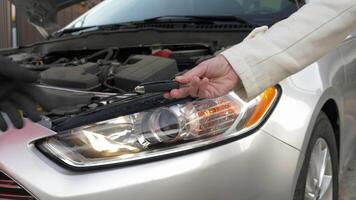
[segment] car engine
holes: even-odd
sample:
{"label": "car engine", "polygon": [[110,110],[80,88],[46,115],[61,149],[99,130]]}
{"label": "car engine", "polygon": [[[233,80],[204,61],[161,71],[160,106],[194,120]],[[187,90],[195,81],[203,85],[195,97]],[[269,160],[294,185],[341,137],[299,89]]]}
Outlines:
{"label": "car engine", "polygon": [[86,91],[109,92],[121,93],[130,92],[138,85],[144,82],[172,79],[179,73],[195,65],[204,58],[212,54],[208,48],[188,46],[180,47],[170,47],[156,49],[150,48],[127,48],[125,49],[111,48],[96,51],[68,52],[58,52],[43,56],[25,53],[12,55],[8,56],[12,60],[31,70],[40,71],[41,75],[40,84],[45,85]]}
{"label": "car engine", "polygon": [[207,46],[199,46],[181,45],[179,46],[120,48],[112,47],[106,49],[60,52],[53,52],[46,55],[41,55],[33,53],[19,53],[7,56],[13,61],[30,70],[38,71],[41,75],[38,84],[41,87],[54,99],[54,108],[46,114],[49,128],[57,130],[65,130],[101,120],[105,120],[123,113],[135,112],[169,102],[163,98],[161,94],[155,94],[139,95],[134,92],[134,88],[142,83],[164,80],[170,80],[175,78],[175,76],[188,70],[205,60],[212,57],[214,54]]}

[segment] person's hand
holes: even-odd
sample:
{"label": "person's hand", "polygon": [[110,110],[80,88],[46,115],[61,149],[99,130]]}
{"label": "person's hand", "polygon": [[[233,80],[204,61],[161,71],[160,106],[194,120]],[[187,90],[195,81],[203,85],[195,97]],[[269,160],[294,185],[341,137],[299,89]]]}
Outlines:
{"label": "person's hand", "polygon": [[222,96],[229,92],[239,84],[241,84],[239,78],[236,73],[226,59],[221,55],[218,56],[203,62],[194,68],[183,75],[176,77],[176,81],[182,84],[186,84],[189,86],[179,89],[174,89],[168,93],[168,92],[164,94],[164,97],[169,99],[174,98],[183,98],[189,96],[203,98],[214,98]]}
{"label": "person's hand", "polygon": [[[45,108],[47,103],[46,97],[42,90],[37,87],[33,85],[39,78],[39,74],[21,67],[14,63],[13,63],[6,59],[0,57],[0,112],[4,113],[6,114],[11,121],[14,127],[19,129],[24,126],[23,115],[24,113],[30,119],[35,122],[39,121],[41,119],[40,114],[37,110],[39,105]],[[0,113],[0,130],[3,131],[7,130],[9,126],[6,122],[2,114]]]}

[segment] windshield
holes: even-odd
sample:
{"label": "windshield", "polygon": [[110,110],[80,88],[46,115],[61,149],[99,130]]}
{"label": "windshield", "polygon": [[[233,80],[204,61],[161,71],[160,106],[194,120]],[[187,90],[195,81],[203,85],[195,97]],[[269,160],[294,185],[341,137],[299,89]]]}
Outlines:
{"label": "windshield", "polygon": [[126,22],[139,21],[146,19],[162,16],[239,16],[256,23],[267,24],[286,17],[296,10],[297,8],[295,0],[106,0],[80,17],[64,29],[97,26],[122,23]]}

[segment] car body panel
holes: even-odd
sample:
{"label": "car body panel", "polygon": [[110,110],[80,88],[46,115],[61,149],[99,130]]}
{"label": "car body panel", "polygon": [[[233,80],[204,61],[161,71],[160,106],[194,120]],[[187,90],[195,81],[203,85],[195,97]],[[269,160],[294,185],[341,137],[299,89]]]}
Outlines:
{"label": "car body panel", "polygon": [[347,37],[347,38],[342,44],[340,48],[341,55],[344,62],[345,70],[345,76],[346,84],[342,91],[344,98],[342,102],[344,106],[342,110],[342,115],[343,128],[341,142],[341,153],[349,160],[352,156],[354,151],[351,151],[355,148],[356,132],[356,99],[356,33],[354,33]]}
{"label": "car body panel", "polygon": [[275,111],[271,116],[268,123],[262,128],[265,131],[298,149],[305,152],[317,117],[325,104],[328,100],[332,100],[337,104],[338,112],[334,115],[339,115],[340,137],[340,156],[341,174],[346,166],[352,154],[353,145],[356,139],[355,120],[356,113],[354,104],[355,100],[355,92],[356,84],[355,80],[356,70],[356,41],[355,34],[352,34],[341,44],[319,60],[300,72],[286,79],[280,83],[283,90],[283,94],[279,103]]}
{"label": "car body panel", "polygon": [[335,49],[319,61],[311,65],[307,68],[296,74],[286,79],[279,84],[282,86],[283,91],[281,99],[266,125],[262,129],[298,149],[305,150],[305,146],[304,141],[308,139],[304,136],[305,131],[310,133],[318,114],[325,102],[329,99],[335,99],[336,102],[340,102],[342,96],[339,89],[344,85],[344,80],[343,63],[338,49]]}
{"label": "car body panel", "polygon": [[[0,167],[3,171],[21,184],[39,199],[64,200],[70,199],[74,200],[121,199],[161,199],[178,200],[185,199],[204,200],[229,199],[254,200],[280,200],[293,199],[294,190],[304,161],[304,156],[317,118],[326,102],[332,100],[338,108],[339,121],[337,122],[340,127],[340,164],[342,173],[350,158],[356,137],[356,65],[356,37],[353,33],[345,41],[322,58],[305,69],[281,82],[282,95],[276,107],[264,125],[254,133],[244,138],[224,145],[185,155],[157,161],[122,167],[115,167],[82,172],[69,170],[54,162],[41,153],[33,144],[35,140],[57,134],[45,128],[30,122],[27,123],[25,129],[17,131],[13,130],[6,133],[0,134]],[[31,49],[45,54],[58,48],[55,40],[31,47]],[[157,32],[151,29],[136,35],[141,40],[143,34],[156,39]],[[100,44],[106,45],[105,41],[113,43],[118,35],[97,33],[111,39],[104,41]],[[71,38],[60,41],[70,49],[78,46],[71,43],[75,39]],[[80,36],[102,40],[102,37],[92,34]],[[205,32],[198,36],[185,39],[202,39]],[[88,45],[78,40],[83,43],[83,47]],[[165,34],[161,33],[162,39]],[[124,34],[134,34],[129,32]],[[61,46],[62,50],[66,47]]]}
{"label": "car body panel", "polygon": [[210,200],[222,199],[226,200],[241,199],[266,200],[264,199],[285,200],[285,196],[292,196],[294,180],[297,175],[297,162],[301,154],[298,150],[270,136],[262,131],[258,131],[254,134],[238,141],[207,150],[169,159],[124,167],[84,172],[74,172],[58,166],[57,164],[48,159],[35,148],[32,141],[47,135],[53,135],[51,131],[29,122],[24,130],[18,131],[12,130],[0,136],[0,165],[3,170],[35,195],[39,199],[63,200],[68,199],[75,200],[80,199],[95,200],[99,199],[112,200],[123,199],[127,200],[145,199],[149,200],[162,199],[179,200],[183,199]]}

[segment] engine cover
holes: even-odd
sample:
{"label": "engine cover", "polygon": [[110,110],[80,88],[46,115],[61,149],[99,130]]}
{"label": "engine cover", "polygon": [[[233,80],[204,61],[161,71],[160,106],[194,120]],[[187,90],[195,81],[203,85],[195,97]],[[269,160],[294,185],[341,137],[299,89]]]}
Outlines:
{"label": "engine cover", "polygon": [[48,85],[67,88],[75,89],[88,90],[92,90],[96,88],[101,86],[100,81],[98,76],[101,72],[101,68],[95,63],[87,63],[77,66],[57,67],[53,67],[41,73],[41,83]]}
{"label": "engine cover", "polygon": [[114,77],[116,87],[118,87],[126,91],[133,91],[135,87],[139,85],[144,82],[147,82],[163,80],[173,79],[178,72],[178,67],[176,61],[172,59],[165,58],[152,56],[140,55],[134,55],[127,60],[124,65],[118,68],[115,74],[115,79]]}

